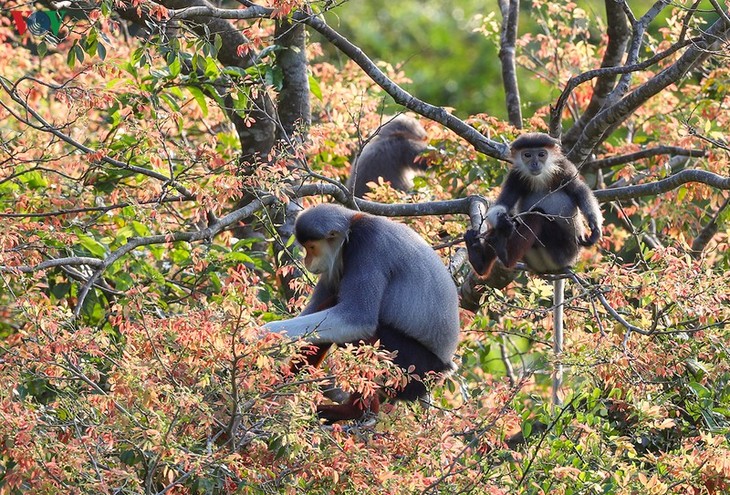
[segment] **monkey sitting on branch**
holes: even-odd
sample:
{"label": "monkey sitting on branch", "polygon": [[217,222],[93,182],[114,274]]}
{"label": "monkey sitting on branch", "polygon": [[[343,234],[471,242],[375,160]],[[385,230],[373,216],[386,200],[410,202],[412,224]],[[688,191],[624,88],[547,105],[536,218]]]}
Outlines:
{"label": "monkey sitting on branch", "polygon": [[353,192],[354,196],[362,198],[370,189],[369,183],[377,182],[380,177],[385,182],[389,182],[392,188],[402,191],[407,191],[413,188],[413,175],[426,170],[428,165],[426,160],[420,155],[428,149],[428,141],[426,132],[422,125],[415,119],[402,113],[380,127],[377,133],[363,148],[360,154],[354,163],[346,185],[349,190]]}
{"label": "monkey sitting on branch", "polygon": [[[457,291],[448,270],[430,246],[410,228],[385,218],[349,210],[339,205],[323,204],[304,210],[295,222],[295,236],[306,252],[304,263],[309,271],[320,276],[307,306],[300,315],[292,319],[268,323],[264,328],[273,332],[285,332],[290,338],[304,338],[315,345],[316,351],[306,358],[310,365],[319,365],[332,345],[338,345],[380,342],[382,348],[395,354],[393,362],[413,377],[404,388],[397,390],[394,399],[413,401],[428,398],[428,391],[421,379],[430,373],[444,376],[457,368],[452,360],[458,343],[460,329]],[[353,393],[343,405],[318,405],[318,416],[328,422],[360,418],[367,408],[377,413],[379,397],[373,397],[368,405],[361,394]]]}
{"label": "monkey sitting on branch", "polygon": [[[466,231],[465,238],[469,260],[476,273],[484,277],[489,275],[497,258],[508,268],[514,267],[518,261],[524,261],[529,269],[537,273],[557,273],[575,265],[581,246],[592,246],[601,238],[603,219],[597,200],[588,186],[579,176],[577,168],[562,154],[559,141],[543,133],[528,133],[515,140],[510,147],[513,165],[506,178],[496,202],[487,212],[486,219],[490,229],[483,235],[472,229]],[[586,235],[579,211],[587,221],[590,233]]]}

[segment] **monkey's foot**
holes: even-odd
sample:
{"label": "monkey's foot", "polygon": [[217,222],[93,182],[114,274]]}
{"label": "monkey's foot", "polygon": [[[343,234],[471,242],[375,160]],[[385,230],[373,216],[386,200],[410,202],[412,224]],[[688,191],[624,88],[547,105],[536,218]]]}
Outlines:
{"label": "monkey's foot", "polygon": [[321,404],[317,406],[317,414],[320,419],[324,420],[325,424],[332,424],[338,421],[353,420],[360,419],[368,412],[375,414],[379,413],[380,400],[377,395],[367,400],[363,400],[361,394],[353,393],[345,404]]}
{"label": "monkey's foot", "polygon": [[469,261],[476,273],[481,276],[487,276],[491,270],[492,266],[496,259],[496,250],[486,242],[476,230],[471,229],[466,232],[464,237]]}

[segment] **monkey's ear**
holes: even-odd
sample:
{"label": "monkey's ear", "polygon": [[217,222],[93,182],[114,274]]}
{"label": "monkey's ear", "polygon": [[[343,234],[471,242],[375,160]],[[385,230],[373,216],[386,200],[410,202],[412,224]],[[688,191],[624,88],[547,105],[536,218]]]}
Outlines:
{"label": "monkey's ear", "polygon": [[339,236],[339,232],[336,230],[332,230],[326,235],[326,239],[333,239],[338,237]]}

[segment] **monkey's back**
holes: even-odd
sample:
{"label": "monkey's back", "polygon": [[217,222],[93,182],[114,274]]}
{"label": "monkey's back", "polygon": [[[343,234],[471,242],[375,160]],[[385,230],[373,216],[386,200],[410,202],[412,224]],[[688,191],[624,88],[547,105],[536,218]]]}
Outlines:
{"label": "monkey's back", "polygon": [[378,132],[363,148],[360,154],[354,162],[346,184],[349,190],[357,197],[361,197],[370,190],[367,184],[371,182],[377,182],[380,177],[391,185],[396,190],[407,191],[413,188],[412,178],[417,171],[424,171],[427,167],[425,163],[415,162],[416,157],[427,147],[427,135],[422,125],[415,119],[406,115],[399,115],[382,126]]}
{"label": "monkey's back", "polygon": [[[379,306],[379,323],[396,329],[422,343],[446,363],[450,362],[457,347],[459,335],[459,316],[457,291],[450,274],[440,258],[422,238],[407,226],[379,217],[363,215],[353,221],[344,254],[345,258],[342,287],[348,287],[347,279],[354,260],[358,266],[354,269],[367,269],[369,264],[372,275],[385,278],[372,284],[384,283],[384,289],[379,301],[371,301]],[[361,260],[348,259],[351,253],[367,252],[366,258]],[[368,287],[355,287],[364,297],[368,297]]]}

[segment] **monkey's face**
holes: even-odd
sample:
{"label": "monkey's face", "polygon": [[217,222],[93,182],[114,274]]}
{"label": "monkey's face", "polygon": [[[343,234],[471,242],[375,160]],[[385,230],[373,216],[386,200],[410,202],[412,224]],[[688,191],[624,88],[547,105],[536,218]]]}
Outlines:
{"label": "monkey's face", "polygon": [[532,176],[538,176],[544,173],[550,154],[546,148],[532,148],[528,149],[524,149],[519,151],[518,155],[522,168]]}
{"label": "monkey's face", "polygon": [[339,250],[341,243],[338,236],[333,236],[326,239],[316,240],[311,240],[304,243],[306,253],[304,261],[305,266],[311,273],[318,274],[324,274],[330,272],[336,264],[337,256],[339,256]]}

